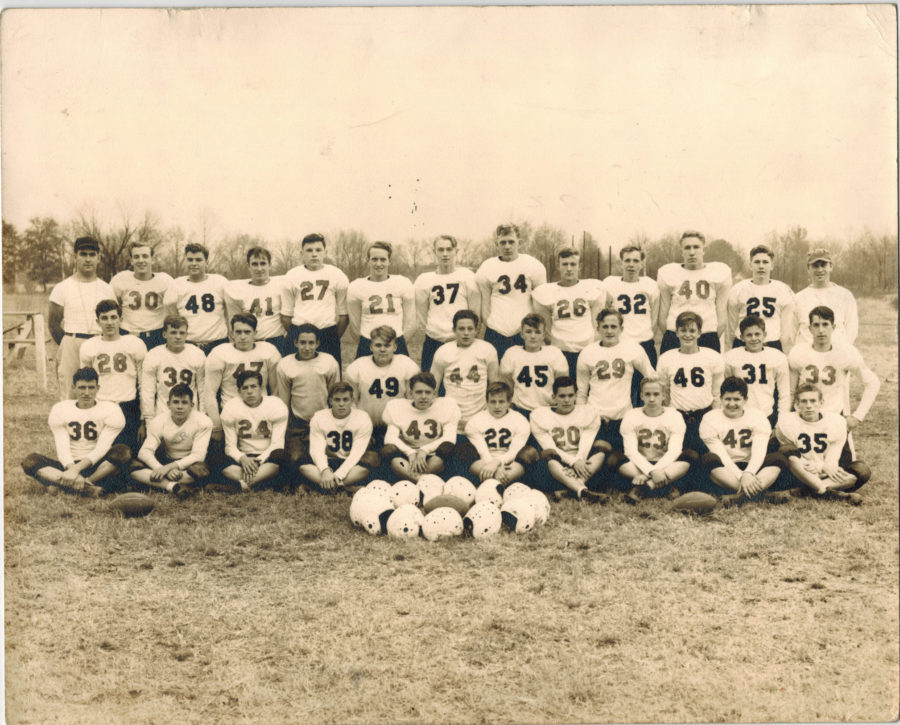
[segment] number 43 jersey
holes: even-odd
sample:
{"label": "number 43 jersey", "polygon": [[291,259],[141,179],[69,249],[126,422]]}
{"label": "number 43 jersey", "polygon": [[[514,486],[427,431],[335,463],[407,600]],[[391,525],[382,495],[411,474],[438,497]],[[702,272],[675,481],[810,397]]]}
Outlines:
{"label": "number 43 jersey", "polygon": [[358,391],[358,408],[369,415],[374,426],[383,425],[383,412],[388,402],[396,398],[407,398],[409,378],[419,372],[419,367],[413,360],[404,355],[395,354],[391,362],[385,366],[378,366],[371,356],[364,356],[352,362],[347,368],[344,376]]}
{"label": "number 43 jersey", "polygon": [[[398,399],[390,401],[385,407],[383,417],[384,423],[397,429],[400,441],[414,450],[424,449],[432,453],[440,444],[441,439],[455,443],[460,414],[458,406],[454,400],[444,397],[435,399],[432,405],[426,410],[417,409],[410,400]],[[390,428],[385,439],[387,443],[391,435]]]}

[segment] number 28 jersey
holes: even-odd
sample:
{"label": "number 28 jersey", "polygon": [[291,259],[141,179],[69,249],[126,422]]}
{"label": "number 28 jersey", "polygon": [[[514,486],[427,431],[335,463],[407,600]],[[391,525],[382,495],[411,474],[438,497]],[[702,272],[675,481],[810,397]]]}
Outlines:
{"label": "number 28 jersey", "polygon": [[205,279],[199,282],[192,282],[188,276],[177,277],[166,293],[164,301],[166,305],[174,305],[177,312],[188,319],[188,340],[192,342],[209,342],[227,337],[228,333],[224,300],[224,289],[228,281],[224,276],[216,274],[208,274]]}

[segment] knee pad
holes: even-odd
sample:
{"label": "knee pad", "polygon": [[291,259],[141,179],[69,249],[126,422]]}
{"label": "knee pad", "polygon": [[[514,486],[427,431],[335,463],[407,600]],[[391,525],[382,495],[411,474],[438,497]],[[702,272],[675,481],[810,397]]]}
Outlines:
{"label": "knee pad", "polygon": [[706,453],[700,458],[702,467],[708,470],[722,466],[723,464],[719,456],[713,453]]}
{"label": "knee pad", "polygon": [[560,462],[561,460],[559,453],[552,449],[548,449],[541,452],[540,456],[542,461],[547,462],[555,460]]}
{"label": "knee pad", "polygon": [[462,443],[457,447],[456,456],[462,463],[470,464],[478,459],[478,454],[476,448],[469,442],[467,441]]}
{"label": "knee pad", "polygon": [[615,451],[609,453],[604,464],[608,469],[617,470],[624,460],[625,456],[623,452]]}
{"label": "knee pad", "polygon": [[700,458],[699,454],[695,451],[691,449],[684,449],[678,459],[684,462],[688,462],[691,467],[695,466],[699,463]]}
{"label": "knee pad", "polygon": [[122,469],[130,463],[132,459],[132,453],[129,447],[124,444],[115,444],[110,449],[106,456],[106,460]]}
{"label": "knee pad", "polygon": [[444,461],[446,461],[454,455],[455,445],[449,442],[444,442],[439,445],[435,452],[436,455]]}
{"label": "knee pad", "polygon": [[280,466],[287,464],[289,461],[289,457],[285,449],[275,449],[268,456],[267,462],[273,463]]}
{"label": "knee pad", "polygon": [[358,464],[359,465],[370,470],[377,468],[380,464],[380,456],[374,451],[368,450],[362,456]]}
{"label": "knee pad", "polygon": [[592,455],[601,452],[607,454],[613,451],[611,444],[606,441],[602,439],[597,439],[599,440],[595,440],[591,447],[590,451],[590,455]]}
{"label": "knee pad", "polygon": [[27,475],[34,477],[37,471],[44,467],[45,467],[53,462],[45,456],[33,452],[24,458],[21,464],[24,471]]}
{"label": "knee pad", "polygon": [[540,455],[534,447],[530,446],[525,446],[518,454],[515,460],[525,466],[533,465],[540,460]]}

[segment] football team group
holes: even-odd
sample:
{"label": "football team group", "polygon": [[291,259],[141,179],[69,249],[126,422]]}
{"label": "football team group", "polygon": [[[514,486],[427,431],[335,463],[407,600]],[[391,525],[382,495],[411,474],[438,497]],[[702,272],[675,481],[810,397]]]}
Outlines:
{"label": "football team group", "polygon": [[[750,250],[751,277],[734,284],[727,264],[704,261],[705,240],[701,232],[685,231],[680,240],[682,259],[661,266],[655,281],[643,274],[645,251],[634,245],[620,249],[621,274],[603,279],[583,278],[577,249],[558,251],[559,281],[548,283],[545,265],[520,250],[520,232],[513,223],[495,229],[496,254],[474,271],[457,265],[457,240],[443,235],[432,242],[437,267],[413,281],[390,272],[392,245],[377,241],[368,246],[368,276],[353,280],[326,261],[326,238],[312,233],[300,241],[303,263],[281,276],[270,276],[271,254],[262,247],[247,251],[249,279],[231,280],[208,271],[208,249],[196,243],[183,248],[188,275],[175,279],[153,269],[153,249],[139,243],[131,248],[131,270],[117,273],[108,283],[97,278],[99,243],[87,236],[74,241],[75,271],[50,294],[49,328],[58,348],[59,401],[48,414],[57,458],[32,453],[21,463],[26,473],[49,488],[90,496],[149,487],[185,497],[199,490],[355,491],[372,478],[416,481],[425,473],[524,483],[553,496],[603,503],[614,493],[630,503],[697,490],[719,496],[726,506],[753,500],[783,502],[798,494],[857,502],[871,471],[856,455],[853,438],[878,393],[879,382],[853,345],[858,329],[857,303],[849,291],[831,281],[832,259],[824,248],[808,253],[809,286],[797,292],[771,277],[774,253],[762,244]],[[340,341],[347,330],[360,338],[354,360],[343,366]],[[420,330],[425,334],[420,363],[410,359],[405,341]],[[850,401],[850,377],[859,379],[862,393],[854,410]]]}

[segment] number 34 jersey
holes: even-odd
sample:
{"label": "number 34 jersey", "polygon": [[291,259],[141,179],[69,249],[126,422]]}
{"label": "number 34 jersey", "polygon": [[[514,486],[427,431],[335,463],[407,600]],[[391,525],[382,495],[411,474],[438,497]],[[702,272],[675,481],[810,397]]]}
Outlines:
{"label": "number 34 jersey", "polygon": [[388,402],[396,398],[406,398],[408,390],[408,379],[420,371],[418,365],[407,356],[396,354],[387,366],[378,366],[371,356],[365,356],[353,361],[347,368],[344,376],[358,391],[358,408],[368,414],[376,427],[382,425],[384,409]]}
{"label": "number 34 jersey", "polygon": [[186,344],[183,350],[178,353],[173,352],[165,346],[158,346],[148,352],[143,364],[140,389],[141,411],[143,419],[151,419],[167,410],[169,392],[176,384],[183,383],[188,385],[194,393],[194,408],[199,410],[201,396],[204,386],[204,366],[206,357],[199,348],[191,344]]}

